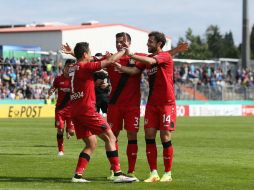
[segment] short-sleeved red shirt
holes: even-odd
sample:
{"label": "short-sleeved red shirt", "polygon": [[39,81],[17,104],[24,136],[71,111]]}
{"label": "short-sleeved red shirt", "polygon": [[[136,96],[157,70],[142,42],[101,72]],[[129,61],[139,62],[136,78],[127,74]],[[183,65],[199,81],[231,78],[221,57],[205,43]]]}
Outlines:
{"label": "short-sleeved red shirt", "polygon": [[[119,72],[115,70],[114,66],[110,66],[107,68],[108,72],[110,81],[112,88],[111,92],[109,96],[109,102],[110,102],[116,91],[119,85],[123,85],[123,87],[115,103],[116,105],[137,106],[141,105],[140,104],[140,82],[141,74],[134,75],[130,75],[123,73],[119,73]],[[130,59],[130,57],[128,56],[123,56],[122,58],[117,61],[119,63],[124,66],[132,67],[136,64],[134,60]],[[127,82],[126,80],[124,84],[121,84],[121,81],[123,81],[122,77],[127,77]]]}
{"label": "short-sleeved red shirt", "polygon": [[94,62],[84,63],[80,62],[70,68],[69,71],[71,87],[71,94],[70,98],[71,98],[72,111],[72,115],[75,115],[80,113],[81,112],[85,112],[89,110],[91,110],[87,108],[95,107],[96,101],[94,87],[95,89],[94,82],[93,73],[96,71],[101,69],[101,62]]}
{"label": "short-sleeved red shirt", "polygon": [[67,107],[68,106],[70,106],[70,82],[69,77],[65,77],[62,73],[62,75],[56,77],[53,83],[53,87],[56,88],[58,92],[58,96],[56,106],[56,110],[60,110]]}
{"label": "short-sleeved red shirt", "polygon": [[151,65],[149,65],[141,63],[137,64],[137,68],[142,69],[146,69],[149,79],[149,92],[148,105],[154,105],[158,106],[175,104],[174,86],[173,77],[173,64],[174,66],[173,60],[171,56],[168,52],[159,52],[158,54],[154,55],[149,55],[149,57],[152,57],[156,59],[158,63]]}

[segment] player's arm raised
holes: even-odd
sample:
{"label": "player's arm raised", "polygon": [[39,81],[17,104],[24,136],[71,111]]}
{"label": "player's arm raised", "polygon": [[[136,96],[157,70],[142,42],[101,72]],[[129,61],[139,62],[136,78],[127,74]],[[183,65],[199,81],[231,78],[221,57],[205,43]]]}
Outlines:
{"label": "player's arm raised", "polygon": [[73,55],[71,56],[75,57],[74,53],[72,49],[68,43],[64,43],[66,44],[62,44],[61,47],[61,52],[66,54]]}
{"label": "player's arm raised", "polygon": [[[74,58],[75,56],[74,51],[73,50],[68,43],[64,43],[66,44],[62,44],[61,47],[61,51],[62,53],[72,55]],[[91,56],[91,60],[89,61],[95,61],[93,56]]]}
{"label": "player's arm raised", "polygon": [[189,46],[187,42],[182,42],[178,44],[176,48],[173,49],[168,51],[172,56],[178,53],[180,53],[184,52],[188,50]]}
{"label": "player's arm raised", "polygon": [[[133,59],[142,63],[149,64],[156,64],[157,62],[157,60],[155,58],[151,57],[137,55],[130,53],[130,52],[128,48],[126,54],[130,56]],[[178,45],[177,47],[173,49],[168,51],[171,55],[175,55],[175,54],[183,52],[188,50],[188,43],[184,42],[179,44]]]}

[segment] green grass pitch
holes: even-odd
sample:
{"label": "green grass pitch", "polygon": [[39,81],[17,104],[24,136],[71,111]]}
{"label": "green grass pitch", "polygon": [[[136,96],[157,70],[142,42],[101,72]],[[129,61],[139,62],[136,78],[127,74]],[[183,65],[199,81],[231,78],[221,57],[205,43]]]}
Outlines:
{"label": "green grass pitch", "polygon": [[[78,156],[83,147],[83,141],[78,141],[74,138],[65,141],[65,154],[62,158],[57,156],[56,139],[56,131],[53,118],[43,119],[0,119],[0,190],[6,189],[15,190],[21,189],[26,190],[32,189],[51,190],[76,190],[80,189],[85,190],[107,189],[114,190],[129,190],[133,189],[146,190],[150,189],[191,190],[254,190],[254,117],[195,117],[191,118],[178,118],[177,123],[177,129],[173,136],[173,143],[175,151],[173,170],[173,183],[158,183],[148,184],[143,182],[128,184],[114,184],[106,180],[106,177],[109,173],[109,165],[105,153],[102,140],[98,140],[98,146],[90,161],[90,163],[83,176],[93,183],[85,184],[77,184],[69,183],[75,169]],[[149,171],[145,153],[145,148],[143,126],[142,121],[138,140],[139,149],[138,158],[136,166],[136,176],[142,180],[148,177]],[[127,160],[125,155],[126,141],[126,133],[122,131],[119,141],[119,152],[122,169],[126,173],[127,165]],[[161,176],[163,174],[162,145],[157,137],[158,157],[158,171]]]}

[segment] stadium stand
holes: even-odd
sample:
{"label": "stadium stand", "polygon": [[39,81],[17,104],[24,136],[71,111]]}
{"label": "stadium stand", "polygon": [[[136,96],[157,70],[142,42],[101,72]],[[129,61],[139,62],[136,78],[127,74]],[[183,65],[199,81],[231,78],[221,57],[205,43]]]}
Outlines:
{"label": "stadium stand", "polygon": [[[216,68],[208,64],[206,64],[199,66],[192,64],[184,64],[180,65],[176,65],[174,71],[175,88],[176,98],[179,100],[254,100],[254,72],[250,69],[246,69],[246,70],[238,68],[233,71],[230,68],[226,73],[219,67]],[[24,57],[18,58],[13,57],[4,59],[0,56],[0,99],[46,99],[47,90],[55,77],[61,73],[61,63],[56,63],[55,61],[48,58],[39,59],[39,58],[28,59]],[[147,98],[149,91],[146,72],[142,75],[141,86],[141,94],[142,96],[141,103],[146,105]]]}
{"label": "stadium stand", "polygon": [[49,86],[55,77],[61,70],[61,68],[56,68],[54,65],[53,60],[41,59],[43,60],[37,59],[27,59],[24,57],[18,59],[14,57],[10,58],[12,59],[6,58],[7,59],[0,58],[0,99],[45,99],[47,94],[47,90]]}

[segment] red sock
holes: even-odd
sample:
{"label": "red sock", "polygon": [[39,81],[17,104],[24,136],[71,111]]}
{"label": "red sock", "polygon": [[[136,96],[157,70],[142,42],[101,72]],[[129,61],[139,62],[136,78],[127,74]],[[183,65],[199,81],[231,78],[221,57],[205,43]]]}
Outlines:
{"label": "red sock", "polygon": [[156,146],[155,139],[146,139],[146,152],[148,163],[150,167],[151,172],[153,170],[157,170],[157,148]]}
{"label": "red sock", "polygon": [[[116,140],[115,145],[117,152],[118,150],[119,147],[118,146],[118,140]],[[114,171],[112,167],[112,166],[111,164],[110,170],[113,170]]]}
{"label": "red sock", "polygon": [[81,152],[79,156],[79,158],[76,169],[75,173],[79,175],[82,175],[84,170],[85,170],[89,162],[90,158],[91,157],[87,154],[83,152]]}
{"label": "red sock", "polygon": [[119,158],[118,155],[118,151],[116,150],[114,151],[108,151],[106,152],[107,156],[108,159],[111,165],[111,170],[113,170],[115,172],[121,171],[120,166]]}
{"label": "red sock", "polygon": [[135,169],[135,166],[137,158],[137,150],[138,152],[137,140],[130,140],[132,141],[128,141],[127,149],[126,151],[128,159],[128,173],[133,173]]}
{"label": "red sock", "polygon": [[164,162],[165,172],[167,172],[171,171],[172,167],[173,159],[173,147],[171,143],[171,141],[169,141],[161,144],[163,144],[163,154]]}
{"label": "red sock", "polygon": [[59,153],[61,150],[63,153],[64,149],[64,147],[63,140],[64,142],[63,135],[64,134],[57,134],[57,139],[58,149]]}

